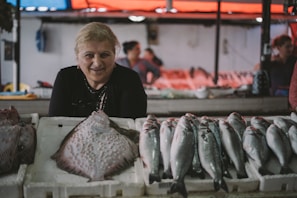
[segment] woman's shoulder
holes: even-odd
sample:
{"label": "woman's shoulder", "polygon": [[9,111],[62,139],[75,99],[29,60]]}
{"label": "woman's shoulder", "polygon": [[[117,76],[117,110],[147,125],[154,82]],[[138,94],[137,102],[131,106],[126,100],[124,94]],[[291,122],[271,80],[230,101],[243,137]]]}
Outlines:
{"label": "woman's shoulder", "polygon": [[140,81],[140,79],[138,73],[131,69],[120,65],[116,65],[116,66],[113,73],[111,78],[112,78],[113,81],[118,81],[116,82],[124,83],[124,84],[133,82]]}
{"label": "woman's shoulder", "polygon": [[60,69],[60,73],[76,73],[78,70],[77,66],[73,66],[75,65],[66,67]]}
{"label": "woman's shoulder", "polygon": [[58,78],[67,80],[68,81],[77,81],[82,75],[81,69],[80,71],[77,67],[78,66],[69,66],[67,67],[61,68],[59,72],[58,73]]}

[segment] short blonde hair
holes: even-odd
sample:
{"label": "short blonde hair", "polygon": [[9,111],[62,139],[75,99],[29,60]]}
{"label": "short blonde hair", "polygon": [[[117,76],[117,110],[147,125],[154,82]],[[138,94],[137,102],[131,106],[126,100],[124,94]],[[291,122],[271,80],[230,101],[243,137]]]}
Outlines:
{"label": "short blonde hair", "polygon": [[76,37],[75,44],[75,53],[78,54],[80,44],[84,44],[86,42],[93,41],[97,41],[101,42],[104,41],[108,41],[113,47],[114,45],[114,53],[116,52],[116,48],[120,48],[120,44],[116,36],[113,32],[110,27],[102,23],[98,22],[91,22],[82,27],[78,33]]}

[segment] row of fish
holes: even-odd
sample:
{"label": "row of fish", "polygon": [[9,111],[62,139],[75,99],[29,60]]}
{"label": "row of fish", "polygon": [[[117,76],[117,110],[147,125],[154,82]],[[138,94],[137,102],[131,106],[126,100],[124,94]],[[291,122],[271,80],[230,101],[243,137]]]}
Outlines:
{"label": "row of fish", "polygon": [[232,178],[229,170],[231,165],[233,166],[239,179],[248,177],[245,165],[248,159],[253,160],[258,167],[260,174],[274,174],[265,167],[265,165],[272,155],[276,156],[281,166],[280,174],[293,172],[288,165],[293,152],[297,147],[297,134],[296,130],[297,122],[297,116],[293,111],[290,118],[277,117],[272,120],[267,120],[259,116],[252,117],[249,125],[247,120],[237,112],[233,112],[228,115],[226,119],[216,119],[205,116],[199,117],[190,113],[187,113],[179,118],[167,118],[161,121],[155,115],[148,115],[143,124],[140,132],[139,151],[145,169],[149,172],[148,179],[149,183],[159,182],[163,179],[172,179],[172,183],[168,193],[180,193],[183,197],[187,197],[187,192],[184,181],[186,175],[199,178],[204,180],[206,172],[213,179],[215,191],[222,189],[228,192],[228,188],[224,179],[225,177]]}
{"label": "row of fish", "polygon": [[281,174],[295,173],[289,166],[290,162],[292,158],[293,154],[297,155],[297,117],[296,112],[291,112],[290,118],[281,117],[281,116],[273,118],[272,120],[268,120],[262,117],[256,116],[251,118],[250,122],[250,126],[248,126],[244,132],[243,137],[243,142],[244,148],[249,158],[254,161],[259,171],[262,175],[273,174],[272,172],[268,170],[265,166],[267,162],[271,157],[272,155],[276,157],[280,165],[280,170],[276,173]]}
{"label": "row of fish", "polygon": [[22,122],[19,114],[15,107],[12,106],[7,109],[1,109],[0,112],[0,175],[7,174],[17,170],[21,164],[29,164],[33,163],[35,154],[36,142],[36,130],[32,124],[28,123]]}

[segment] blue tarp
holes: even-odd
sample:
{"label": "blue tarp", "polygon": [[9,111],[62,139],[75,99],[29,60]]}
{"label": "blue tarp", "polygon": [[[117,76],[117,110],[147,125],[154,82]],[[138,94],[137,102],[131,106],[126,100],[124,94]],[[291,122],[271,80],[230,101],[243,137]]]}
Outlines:
{"label": "blue tarp", "polygon": [[[48,7],[49,9],[53,8],[57,10],[69,10],[70,8],[70,4],[68,0],[20,0],[20,6],[21,8],[32,7]],[[12,4],[12,5],[16,6],[17,2],[16,0],[8,0],[6,1]]]}

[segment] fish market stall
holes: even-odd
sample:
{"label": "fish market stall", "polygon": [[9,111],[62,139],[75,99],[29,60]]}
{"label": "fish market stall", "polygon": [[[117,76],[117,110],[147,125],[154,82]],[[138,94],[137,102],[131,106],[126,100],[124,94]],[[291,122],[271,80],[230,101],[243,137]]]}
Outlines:
{"label": "fish market stall", "polygon": [[[236,111],[244,114],[253,115],[277,115],[288,114],[289,110],[288,97],[228,97],[226,98],[201,99],[193,98],[169,98],[165,99],[157,98],[148,98],[148,105],[147,112],[158,115],[165,116],[180,115],[184,113],[189,112],[200,114],[215,115],[225,115],[232,111]],[[49,103],[49,99],[37,99],[35,100],[0,100],[0,108],[6,108],[11,105],[16,107],[20,113],[24,114],[33,113],[38,113],[41,117],[47,115],[48,111]]]}
{"label": "fish market stall", "polygon": [[[97,125],[89,121],[84,127],[80,127],[85,122],[85,118],[56,117],[42,117],[38,119],[38,123],[34,122],[37,129],[37,144],[34,163],[25,166],[21,165],[17,173],[14,173],[12,180],[5,176],[0,176],[0,193],[17,197],[33,198],[46,197],[59,198],[82,197],[192,197],[200,198],[211,197],[219,198],[224,197],[297,197],[297,159],[296,155],[297,141],[297,116],[294,112],[284,115],[262,116],[251,116],[234,112],[219,116],[211,116],[207,114],[196,115],[191,113],[187,113],[181,116],[170,116],[166,117],[149,114],[146,118],[129,119],[108,117],[99,112],[95,123],[102,121],[103,126],[109,126],[110,133],[114,129],[135,142],[139,149],[139,154],[131,165],[104,178],[93,176],[89,177],[81,173],[81,171],[100,173],[97,166],[79,171],[74,171],[79,167],[89,167],[79,165],[90,159],[81,160],[75,157],[74,153],[80,153],[83,148],[89,150],[85,154],[91,156],[92,152],[89,142],[96,140],[92,138],[84,142],[84,134],[102,132],[95,130]],[[252,154],[246,156],[246,160],[242,161],[237,158],[230,158],[228,164],[222,172],[218,171],[220,166],[215,166],[218,173],[213,172],[207,164],[218,163],[208,158],[216,152],[217,160],[222,156],[232,156],[231,151],[236,151],[241,149],[248,155],[248,147],[262,144],[256,144],[257,140],[249,141],[253,138],[254,128],[258,129],[264,138],[262,131],[265,130],[266,137],[271,134],[273,138],[266,138],[272,151],[263,166],[259,167],[259,163],[252,158]],[[184,175],[179,178],[183,178],[185,190],[174,190],[174,183],[181,180],[175,178],[177,167],[171,169],[172,178],[168,170],[168,163],[173,168],[173,163],[187,158],[191,160],[182,166]],[[282,131],[286,131],[292,137],[288,145],[292,145],[289,150],[283,152],[281,148],[277,148],[272,145],[284,145],[282,141],[278,142],[273,142]],[[162,160],[167,158],[165,154],[165,131],[172,134],[172,142],[169,148],[170,158],[166,162]],[[113,138],[101,141],[104,146],[96,151],[106,153],[117,146],[112,142]],[[179,141],[184,139],[182,133],[189,133],[189,138],[182,147],[185,153],[178,154]],[[196,149],[198,150],[201,169],[197,169],[198,165],[192,161]],[[152,165],[158,158],[157,168],[152,178],[151,173]],[[234,141],[242,141],[242,149],[239,144],[237,149],[226,147],[236,145]],[[154,147],[149,146],[150,138],[157,138]],[[126,149],[116,149],[116,156],[122,155]],[[67,168],[73,159],[78,163],[71,168]],[[58,152],[60,157],[64,155],[62,163],[55,156]],[[286,159],[281,157],[286,153],[291,153],[290,157]],[[96,156],[97,163],[107,160]],[[224,150],[216,149],[207,154],[210,148],[224,148]],[[155,153],[157,158],[148,158],[151,153]],[[212,146],[207,148],[207,142],[212,142]],[[149,149],[161,149],[157,153]],[[147,137],[145,133],[156,133]],[[224,127],[227,122],[232,128]],[[66,148],[69,152],[59,153]],[[187,146],[196,143],[201,146]],[[4,184],[10,181],[10,187]],[[221,147],[214,146],[219,144],[219,139]],[[235,136],[235,132],[242,135]],[[17,194],[12,192],[17,189]],[[198,170],[202,170],[203,175]]]}

